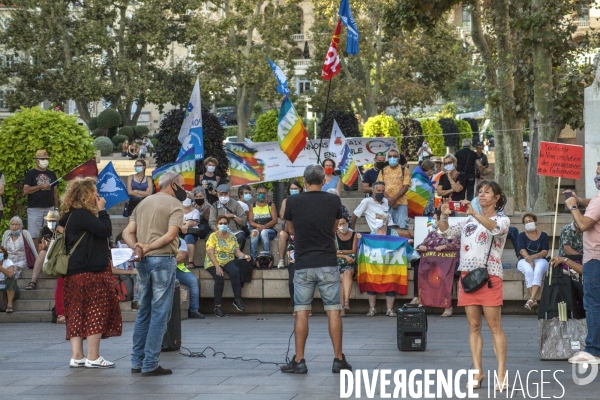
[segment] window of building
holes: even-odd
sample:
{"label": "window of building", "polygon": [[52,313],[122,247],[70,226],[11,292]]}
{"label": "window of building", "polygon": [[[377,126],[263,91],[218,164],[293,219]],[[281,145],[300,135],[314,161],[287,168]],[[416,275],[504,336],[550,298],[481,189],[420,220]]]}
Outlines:
{"label": "window of building", "polygon": [[297,79],[296,86],[296,90],[298,94],[302,94],[305,92],[310,92],[311,90],[311,82],[304,77]]}
{"label": "window of building", "polygon": [[8,108],[6,104],[4,99],[5,97],[5,93],[4,91],[0,91],[0,109],[4,109],[3,110]]}

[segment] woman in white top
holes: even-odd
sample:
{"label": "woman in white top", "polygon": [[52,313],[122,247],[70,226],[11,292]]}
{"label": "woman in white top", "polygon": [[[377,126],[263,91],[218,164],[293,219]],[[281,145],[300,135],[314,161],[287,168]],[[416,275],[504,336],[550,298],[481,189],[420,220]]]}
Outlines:
{"label": "woman in white top", "polygon": [[431,149],[428,145],[428,143],[429,142],[425,141],[422,143],[422,147],[418,150],[417,157],[418,155],[418,161],[420,162],[429,158],[433,153]]}
{"label": "woman in white top", "polygon": [[[502,278],[503,274],[501,257],[508,233],[510,222],[509,218],[499,213],[506,203],[506,198],[498,184],[490,180],[483,180],[477,186],[478,198],[482,213],[477,212],[468,200],[461,200],[461,204],[465,205],[468,218],[452,226],[448,225],[448,217],[451,213],[448,203],[448,199],[444,199],[441,208],[442,215],[438,224],[439,231],[448,238],[461,238],[460,263],[458,270],[461,272],[461,280],[458,286],[458,306],[464,306],[470,329],[470,346],[474,367],[479,372],[474,378],[479,382],[472,388],[479,388],[485,377],[483,373],[482,358],[483,339],[481,333],[482,311],[492,335],[494,348],[498,364],[498,382],[504,382],[506,367],[507,342],[501,323],[501,309],[503,302]],[[490,279],[482,288],[469,293],[463,292],[462,279],[471,270],[487,267]],[[507,390],[507,386],[502,383],[502,387],[497,389]]]}
{"label": "woman in white top", "polygon": [[[37,249],[34,243],[31,235],[27,230],[23,229],[23,223],[20,217],[15,216],[10,220],[9,227],[10,229],[4,232],[2,240],[2,245],[8,252],[7,256],[14,264],[14,270],[16,279],[20,278],[21,271],[29,267],[27,260],[27,252],[30,252],[33,257],[34,262],[38,255]],[[33,261],[31,266],[33,269]]]}
{"label": "woman in white top", "polygon": [[198,238],[192,234],[188,233],[188,228],[197,227],[200,222],[200,214],[199,210],[194,207],[190,198],[188,198],[182,202],[184,213],[184,223],[181,229],[182,235],[183,233],[183,238],[187,245],[188,253],[188,259],[187,268],[192,270],[195,266],[193,262],[194,258],[195,243]]}
{"label": "woman in white top", "polygon": [[17,278],[15,274],[15,268],[13,262],[8,257],[7,250],[2,246],[0,246],[0,284],[4,285],[0,291],[5,291],[7,295],[7,304],[6,313],[13,313],[13,301],[18,299],[20,295],[19,289],[17,285]]}

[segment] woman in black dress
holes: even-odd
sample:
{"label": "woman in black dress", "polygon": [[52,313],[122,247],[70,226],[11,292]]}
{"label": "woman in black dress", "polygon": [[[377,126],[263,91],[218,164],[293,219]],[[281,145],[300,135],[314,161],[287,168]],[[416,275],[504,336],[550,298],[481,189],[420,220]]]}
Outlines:
{"label": "woman in black dress", "polygon": [[340,297],[342,307],[341,312],[341,316],[345,316],[345,311],[350,310],[349,303],[352,286],[353,278],[356,268],[357,237],[355,232],[349,229],[349,218],[344,216],[339,222],[336,234],[337,262],[340,269],[341,278]]}

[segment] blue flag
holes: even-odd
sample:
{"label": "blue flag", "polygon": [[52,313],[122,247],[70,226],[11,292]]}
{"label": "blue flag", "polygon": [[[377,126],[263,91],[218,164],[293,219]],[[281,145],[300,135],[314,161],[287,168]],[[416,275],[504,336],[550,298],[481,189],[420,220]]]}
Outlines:
{"label": "blue flag", "polygon": [[278,66],[274,63],[268,58],[267,59],[272,69],[279,84],[276,88],[278,92],[279,93],[283,95],[289,95],[290,91],[287,85],[288,85],[288,81],[285,75],[279,66]]}
{"label": "blue flag", "polygon": [[359,49],[358,47],[359,39],[359,33],[357,25],[350,8],[349,0],[342,0],[340,6],[339,12],[338,13],[343,23],[347,28],[347,45],[346,52],[353,55],[357,53]]}
{"label": "blue flag", "polygon": [[194,86],[187,109],[186,110],[185,118],[179,133],[178,138],[182,145],[179,153],[178,158],[182,157],[186,151],[193,147],[195,150],[195,159],[199,160],[204,158],[203,133],[201,107],[201,101],[199,79],[197,79]]}
{"label": "blue flag", "polygon": [[116,172],[111,162],[110,161],[100,173],[99,172],[97,183],[97,191],[99,196],[103,197],[106,201],[105,209],[107,210],[119,203],[129,199],[126,186]]}

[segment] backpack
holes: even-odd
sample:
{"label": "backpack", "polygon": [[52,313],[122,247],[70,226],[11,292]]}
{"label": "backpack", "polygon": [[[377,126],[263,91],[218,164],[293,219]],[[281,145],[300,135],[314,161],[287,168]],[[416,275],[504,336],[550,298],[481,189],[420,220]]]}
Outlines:
{"label": "backpack", "polygon": [[70,215],[61,233],[56,229],[47,251],[43,266],[43,272],[48,275],[53,276],[62,276],[67,274],[69,257],[75,250],[83,238],[86,232],[83,233],[69,253],[67,251],[65,238],[66,230],[70,217]]}
{"label": "backpack", "polygon": [[134,290],[134,285],[133,278],[129,275],[118,275],[113,277],[113,282],[115,286],[116,293],[119,300],[119,302],[124,302],[133,300]]}

